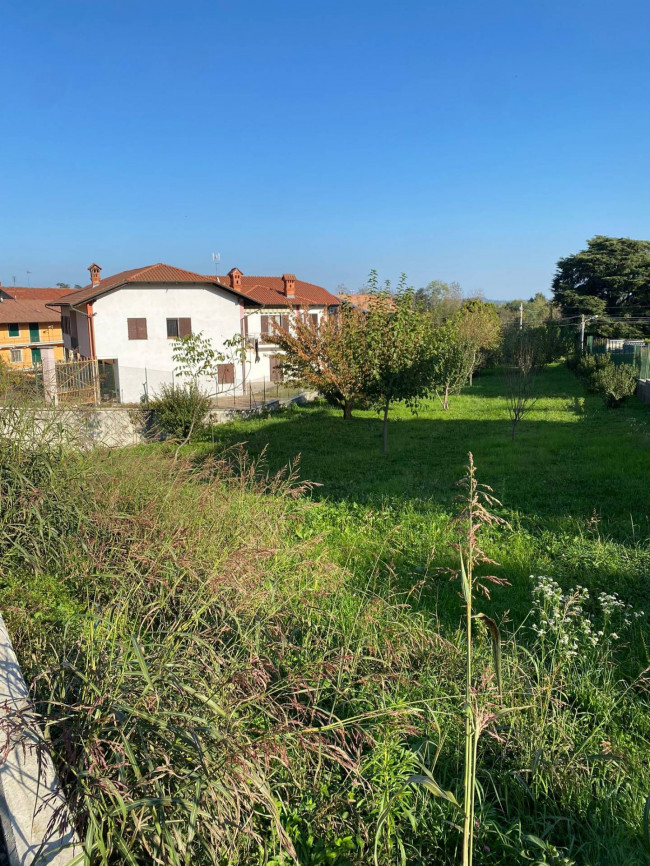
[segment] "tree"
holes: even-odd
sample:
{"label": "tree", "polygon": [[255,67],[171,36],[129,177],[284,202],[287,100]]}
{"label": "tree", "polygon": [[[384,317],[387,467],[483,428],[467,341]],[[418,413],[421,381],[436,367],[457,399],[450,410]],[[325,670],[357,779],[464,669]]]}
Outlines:
{"label": "tree", "polygon": [[434,390],[442,405],[443,410],[447,411],[449,404],[449,395],[461,392],[461,388],[466,384],[472,372],[474,361],[474,347],[463,338],[460,333],[457,320],[452,320],[436,330],[435,335],[435,364],[436,372],[434,386]]}
{"label": "tree", "polygon": [[461,308],[458,315],[458,329],[459,339],[465,342],[472,360],[469,376],[469,384],[472,384],[473,373],[484,363],[489,352],[497,349],[501,342],[502,337],[500,320],[495,305],[477,298],[466,301]]}
{"label": "tree", "polygon": [[414,302],[416,310],[430,314],[437,325],[441,325],[455,315],[461,307],[463,302],[463,295],[461,287],[458,282],[447,283],[441,280],[433,280],[425,288],[421,288],[414,292]]}
{"label": "tree", "polygon": [[529,330],[512,329],[512,339],[506,342],[507,350],[505,361],[504,377],[506,388],[506,405],[511,424],[511,435],[514,442],[517,425],[520,420],[531,411],[537,400],[534,392],[536,377],[535,346]]}
{"label": "tree", "polygon": [[56,287],[61,288],[66,288],[66,289],[70,288],[70,284],[63,282],[57,282],[56,285]]}
{"label": "tree", "polygon": [[650,327],[623,321],[610,322],[607,318],[636,318],[650,315],[650,241],[608,237],[598,235],[587,242],[587,249],[559,260],[552,284],[555,302],[561,304],[567,316],[597,315],[590,325],[591,332],[605,336],[637,336],[650,333]]}
{"label": "tree", "polygon": [[270,338],[284,354],[282,361],[282,370],[284,378],[291,382],[308,385],[321,393],[330,404],[342,409],[344,419],[350,419],[354,409],[366,402],[365,391],[367,380],[367,355],[365,351],[366,317],[365,312],[344,303],[336,314],[323,317],[319,323],[294,317],[288,328],[276,327]]}
{"label": "tree", "polygon": [[384,293],[373,298],[369,304],[366,316],[364,346],[368,360],[368,380],[365,391],[371,402],[383,417],[382,450],[386,454],[388,439],[388,413],[392,402],[403,401],[414,411],[420,401],[431,389],[436,372],[434,327],[430,317],[418,313],[414,306],[413,291],[406,289],[392,299]]}

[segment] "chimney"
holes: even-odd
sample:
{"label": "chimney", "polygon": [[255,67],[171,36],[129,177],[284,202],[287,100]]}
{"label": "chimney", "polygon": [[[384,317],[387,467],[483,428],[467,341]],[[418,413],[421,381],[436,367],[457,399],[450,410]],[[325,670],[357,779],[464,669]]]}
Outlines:
{"label": "chimney", "polygon": [[228,275],[230,279],[230,284],[232,288],[239,290],[241,289],[241,279],[243,275],[241,271],[237,268],[233,268],[229,271]]}
{"label": "chimney", "polygon": [[295,299],[295,286],[296,278],[294,274],[283,274],[282,278],[284,285],[284,293],[288,299]]}
{"label": "chimney", "polygon": [[100,283],[101,279],[100,273],[101,271],[101,267],[94,263],[87,269],[90,271],[91,281],[92,286],[96,286]]}

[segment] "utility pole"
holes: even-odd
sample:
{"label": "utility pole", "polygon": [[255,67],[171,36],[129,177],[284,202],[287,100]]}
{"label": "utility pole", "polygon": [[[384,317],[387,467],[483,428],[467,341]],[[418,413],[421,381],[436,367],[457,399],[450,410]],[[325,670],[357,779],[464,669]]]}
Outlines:
{"label": "utility pole", "polygon": [[520,302],[519,309],[519,329],[522,330],[523,328],[523,302]]}
{"label": "utility pole", "polygon": [[584,353],[585,329],[585,314],[582,314],[581,317],[580,331],[581,335],[580,346],[581,344],[581,353]]}

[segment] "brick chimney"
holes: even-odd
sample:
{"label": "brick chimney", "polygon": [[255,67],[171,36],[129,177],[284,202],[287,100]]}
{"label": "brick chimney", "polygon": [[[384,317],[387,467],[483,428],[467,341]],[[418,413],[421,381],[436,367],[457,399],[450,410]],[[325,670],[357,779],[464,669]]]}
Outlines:
{"label": "brick chimney", "polygon": [[101,267],[94,263],[87,269],[90,271],[91,282],[92,286],[96,286],[100,283],[101,279]]}
{"label": "brick chimney", "polygon": [[295,288],[296,278],[294,274],[288,274],[284,273],[282,277],[284,285],[284,292],[287,298],[291,299],[295,298]]}
{"label": "brick chimney", "polygon": [[233,268],[229,271],[228,275],[230,279],[230,284],[232,288],[239,290],[241,289],[241,280],[243,273],[237,268]]}

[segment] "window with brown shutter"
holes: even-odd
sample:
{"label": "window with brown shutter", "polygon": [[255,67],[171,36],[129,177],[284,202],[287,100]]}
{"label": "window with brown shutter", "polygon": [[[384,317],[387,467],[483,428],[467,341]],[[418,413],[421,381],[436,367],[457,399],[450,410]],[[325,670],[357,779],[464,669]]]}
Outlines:
{"label": "window with brown shutter", "polygon": [[311,322],[314,327],[318,327],[318,314],[316,313],[312,313],[308,315],[311,321]]}
{"label": "window with brown shutter", "polygon": [[183,338],[192,334],[191,318],[179,318],[178,323],[178,327],[179,337]]}
{"label": "window with brown shutter", "polygon": [[146,318],[127,318],[128,336],[128,340],[147,340],[147,322]]}
{"label": "window with brown shutter", "polygon": [[290,320],[288,315],[281,315],[280,318],[280,327],[285,331],[289,329],[289,326]]}
{"label": "window with brown shutter", "polygon": [[262,337],[267,337],[269,333],[269,315],[261,315],[261,333]]}
{"label": "window with brown shutter", "polygon": [[235,368],[233,363],[228,363],[226,364],[219,364],[217,367],[217,377],[219,385],[234,384],[235,380]]}
{"label": "window with brown shutter", "polygon": [[281,369],[281,359],[276,357],[270,357],[270,380],[273,382],[279,382],[282,380]]}

